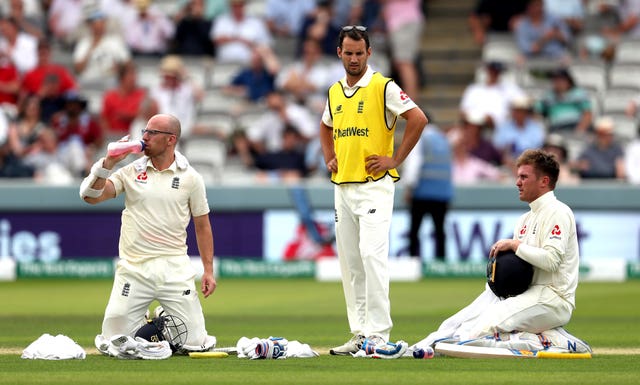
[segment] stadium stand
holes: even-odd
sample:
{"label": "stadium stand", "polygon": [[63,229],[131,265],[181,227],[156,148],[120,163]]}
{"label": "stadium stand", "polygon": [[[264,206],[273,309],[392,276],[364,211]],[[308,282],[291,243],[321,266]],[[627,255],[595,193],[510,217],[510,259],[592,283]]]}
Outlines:
{"label": "stadium stand", "polygon": [[[458,123],[460,98],[465,88],[470,84],[484,79],[483,62],[500,61],[507,67],[501,78],[518,84],[534,101],[551,88],[546,73],[558,63],[533,60],[523,64],[512,33],[489,34],[483,46],[475,42],[469,30],[468,17],[478,0],[425,0],[427,22],[421,43],[419,66],[421,73],[422,88],[418,102],[440,126],[449,127]],[[185,57],[183,59],[188,77],[203,88],[204,96],[197,109],[196,124],[204,129],[195,137],[212,146],[211,153],[221,154],[222,160],[218,158],[200,167],[210,167],[207,178],[213,183],[220,183],[220,168],[239,163],[227,144],[232,135],[260,117],[265,110],[263,105],[250,105],[238,98],[223,93],[222,89],[240,69],[240,65],[216,62],[214,57]],[[640,39],[624,38],[617,46],[615,55],[610,62],[603,58],[580,58],[576,49],[571,61],[566,64],[578,85],[589,92],[594,118],[606,114],[615,118],[617,135],[626,140],[637,139],[638,117],[629,115],[627,106],[640,95]],[[138,71],[138,82],[147,88],[158,83],[160,57],[134,56]],[[386,53],[386,43],[383,35],[373,32],[372,39],[376,54],[371,57],[370,63],[376,70],[393,77],[397,76]],[[103,91],[116,82],[105,78],[103,82],[79,83],[80,90],[88,101],[90,112],[100,114]],[[283,66],[296,60],[296,40],[290,37],[275,37],[273,48]],[[54,40],[52,47],[52,56],[55,61],[73,69],[72,47]],[[166,0],[152,0],[153,4],[169,15],[175,15],[181,2]],[[247,13],[259,16],[264,15],[267,0],[247,0]],[[569,139],[570,153],[574,154],[590,139],[586,137]],[[596,25],[599,16],[593,12],[593,1],[588,1],[587,25]],[[243,174],[251,175],[251,170],[240,167],[231,167],[240,181]],[[585,27],[583,34],[574,36],[575,42],[581,41],[586,33],[595,31]],[[193,143],[185,143],[185,150],[190,147],[196,157],[200,156]],[[325,60],[336,63],[336,56],[327,56]],[[401,121],[397,130],[400,136],[403,128]]]}

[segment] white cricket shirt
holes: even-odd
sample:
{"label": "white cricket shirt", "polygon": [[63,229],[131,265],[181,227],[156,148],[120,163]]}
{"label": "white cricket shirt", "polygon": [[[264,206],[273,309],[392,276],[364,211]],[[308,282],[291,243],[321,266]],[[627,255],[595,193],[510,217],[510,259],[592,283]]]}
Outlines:
{"label": "white cricket shirt", "polygon": [[109,178],[114,184],[116,196],[125,193],[125,208],[122,213],[122,219],[119,246],[120,257],[132,262],[141,262],[147,259],[165,256],[187,255],[186,229],[192,216],[200,216],[210,213],[203,178],[189,164],[186,158],[176,151],[174,163],[167,170],[157,171],[149,159],[145,156],[114,172]]}
{"label": "white cricket shirt", "polygon": [[579,252],[575,219],[572,210],[564,203],[556,199],[553,191],[549,191],[529,204],[531,210],[521,216],[514,230],[514,238],[522,242],[515,253],[520,257],[535,266],[532,285],[544,285],[548,286],[568,302],[575,306],[575,292],[577,287],[579,274]]}

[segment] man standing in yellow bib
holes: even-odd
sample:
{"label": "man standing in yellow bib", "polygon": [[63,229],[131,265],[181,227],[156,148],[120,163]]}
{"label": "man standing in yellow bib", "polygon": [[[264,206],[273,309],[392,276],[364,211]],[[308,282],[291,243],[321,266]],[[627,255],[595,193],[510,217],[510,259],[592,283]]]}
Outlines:
{"label": "man standing in yellow bib", "polygon": [[[347,313],[352,338],[344,344],[329,350],[332,355],[347,355],[358,352],[367,338],[369,347],[387,343],[393,325],[390,314],[388,261],[389,245],[389,233],[394,201],[395,181],[400,179],[396,169],[404,160],[417,142],[427,121],[425,114],[396,83],[371,69],[367,63],[372,51],[366,28],[361,26],[346,26],[340,31],[337,50],[346,72],[345,77],[331,86],[320,126],[320,135],[325,162],[335,186],[334,194],[337,250],[340,262]],[[395,125],[398,115],[407,120],[405,132],[399,146],[394,154]]]}

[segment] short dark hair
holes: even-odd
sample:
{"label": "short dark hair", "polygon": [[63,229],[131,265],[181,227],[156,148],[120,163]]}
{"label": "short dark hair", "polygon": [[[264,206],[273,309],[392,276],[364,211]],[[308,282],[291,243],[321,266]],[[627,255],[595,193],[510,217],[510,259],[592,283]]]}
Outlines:
{"label": "short dark hair", "polygon": [[556,158],[551,154],[539,149],[527,149],[518,158],[516,162],[516,166],[519,167],[523,165],[529,165],[533,166],[537,176],[548,176],[550,180],[549,183],[551,189],[555,188],[559,175],[559,164]]}
{"label": "short dark hair", "polygon": [[359,26],[344,26],[340,31],[338,38],[338,47],[342,48],[343,42],[345,37],[348,37],[354,40],[358,41],[363,39],[365,42],[365,48],[368,50],[370,47],[370,42],[368,32],[366,28]]}

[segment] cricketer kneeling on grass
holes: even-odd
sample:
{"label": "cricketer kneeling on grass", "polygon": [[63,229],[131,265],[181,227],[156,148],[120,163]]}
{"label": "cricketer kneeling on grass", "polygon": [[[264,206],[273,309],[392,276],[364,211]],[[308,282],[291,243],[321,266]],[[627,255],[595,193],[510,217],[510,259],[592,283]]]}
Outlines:
{"label": "cricketer kneeling on grass", "polygon": [[109,354],[108,346],[115,340],[122,347],[124,339],[117,339],[121,335],[132,337],[143,324],[150,304],[155,300],[159,301],[167,315],[175,316],[184,321],[187,332],[181,351],[206,351],[215,346],[216,338],[207,334],[201,305],[195,285],[196,273],[187,254],[186,227],[193,218],[198,247],[204,269],[201,281],[201,291],[206,298],[216,289],[216,281],[213,275],[213,238],[209,215],[209,208],[203,179],[189,164],[188,160],[175,149],[181,133],[180,123],[174,116],[161,114],[152,117],[143,131],[144,156],[112,173],[112,168],[129,154],[108,155],[97,162],[80,186],[80,197],[88,203],[93,205],[125,193],[125,207],[123,211],[119,243],[119,261],[117,265],[112,292],[105,312],[101,333],[96,338],[96,345],[102,353]]}
{"label": "cricketer kneeling on grass", "polygon": [[443,322],[438,329],[413,346],[409,351],[433,346],[440,341],[477,346],[502,347],[510,349],[549,350],[570,353],[592,353],[589,345],[568,333],[563,327],[568,323],[575,307],[575,292],[578,284],[579,268],[579,251],[574,214],[568,206],[557,199],[554,192],[559,173],[558,161],[551,155],[540,150],[527,150],[517,160],[517,186],[520,200],[529,203],[530,210],[520,217],[515,227],[512,239],[500,239],[492,246],[489,256],[499,263],[503,252],[510,252],[534,267],[530,285],[521,293],[495,293],[488,283],[484,291],[470,304]]}

